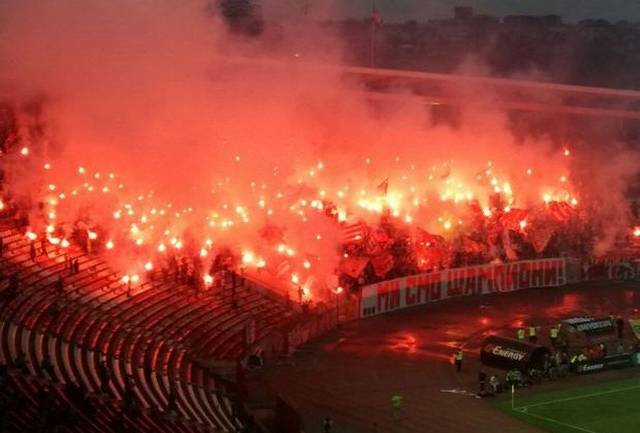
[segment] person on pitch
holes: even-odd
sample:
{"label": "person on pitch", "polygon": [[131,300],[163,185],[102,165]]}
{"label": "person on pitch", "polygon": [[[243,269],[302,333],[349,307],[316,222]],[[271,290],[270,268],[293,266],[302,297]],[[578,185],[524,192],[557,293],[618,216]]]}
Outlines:
{"label": "person on pitch", "polygon": [[459,348],[454,354],[454,363],[456,368],[456,372],[460,373],[461,371],[463,358],[464,356],[462,348]]}

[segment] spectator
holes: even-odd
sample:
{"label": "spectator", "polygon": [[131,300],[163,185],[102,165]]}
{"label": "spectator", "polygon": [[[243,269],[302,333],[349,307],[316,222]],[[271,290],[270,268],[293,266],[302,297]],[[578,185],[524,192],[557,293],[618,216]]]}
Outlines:
{"label": "spectator", "polygon": [[489,383],[491,391],[494,394],[502,393],[502,386],[500,382],[500,381],[496,375],[492,375],[489,380]]}
{"label": "spectator", "polygon": [[44,353],[43,358],[40,364],[40,369],[44,377],[47,382],[54,382],[56,379],[54,368],[48,353]]}
{"label": "spectator", "polygon": [[323,423],[324,433],[332,433],[333,431],[333,421],[330,416],[326,416],[324,419]]}
{"label": "spectator", "polygon": [[175,389],[173,385],[171,385],[171,387],[168,398],[167,407],[167,412],[170,416],[175,418],[178,414],[177,397]]}
{"label": "spectator", "polygon": [[0,362],[0,386],[4,386],[6,384],[8,377],[8,370],[7,365],[2,362]]}
{"label": "spectator", "polygon": [[400,408],[401,408],[402,398],[400,395],[396,394],[394,395],[393,395],[391,399],[392,405],[392,416],[395,420],[399,416]]}
{"label": "spectator", "polygon": [[17,293],[17,291],[19,288],[19,278],[17,273],[14,273],[10,276],[9,281],[9,290],[10,290]]}
{"label": "spectator", "polygon": [[587,356],[583,353],[581,351],[581,353],[574,355],[571,359],[570,364],[570,370],[576,373],[580,373],[582,371],[582,367],[586,362],[588,360]]}
{"label": "spectator", "polygon": [[56,289],[56,294],[57,292],[58,297],[62,297],[64,294],[64,280],[62,276],[63,275],[59,275],[55,285]]}
{"label": "spectator", "polygon": [[599,345],[600,353],[601,357],[604,358],[606,357],[608,352],[607,348],[605,344],[601,342]]}
{"label": "spectator", "polygon": [[7,288],[0,296],[3,301],[9,302],[17,297],[18,286],[17,277],[14,273],[9,280],[9,284]]}
{"label": "spectator", "polygon": [[97,369],[98,377],[100,381],[100,389],[103,394],[107,394],[109,390],[110,378],[110,371],[106,364],[105,360],[103,358],[98,365]]}
{"label": "spectator", "polygon": [[136,409],[134,388],[135,386],[132,375],[127,375],[125,379],[125,384],[123,398],[124,411],[128,414],[132,414]]}
{"label": "spectator", "polygon": [[547,377],[547,378],[551,378],[551,371],[553,362],[552,359],[551,355],[549,353],[545,353],[543,363],[543,375]]}
{"label": "spectator", "polygon": [[540,370],[535,368],[531,368],[528,372],[528,382],[532,384],[535,383],[535,384],[539,384],[542,382],[543,378],[543,374]]}
{"label": "spectator", "polygon": [[487,377],[486,373],[482,370],[480,370],[478,375],[479,389],[479,395],[482,396],[485,394],[486,390],[486,381]]}
{"label": "spectator", "polygon": [[29,375],[28,362],[25,355],[22,351],[23,350],[19,350],[14,361],[14,366],[20,373],[24,375]]}
{"label": "spectator", "polygon": [[549,336],[551,343],[552,347],[556,347],[559,334],[559,329],[557,326],[553,326],[550,330],[549,332]]}
{"label": "spectator", "polygon": [[511,369],[513,370],[508,371],[506,377],[506,382],[507,386],[512,387],[512,386],[519,387],[524,385],[522,374],[519,370],[515,369]]}
{"label": "spectator", "polygon": [[617,335],[619,339],[622,339],[624,335],[624,321],[621,316],[618,316],[616,320]]}
{"label": "spectator", "polygon": [[127,431],[128,431],[126,427],[124,414],[120,411],[117,414],[111,418],[110,427],[117,433],[123,433]]}

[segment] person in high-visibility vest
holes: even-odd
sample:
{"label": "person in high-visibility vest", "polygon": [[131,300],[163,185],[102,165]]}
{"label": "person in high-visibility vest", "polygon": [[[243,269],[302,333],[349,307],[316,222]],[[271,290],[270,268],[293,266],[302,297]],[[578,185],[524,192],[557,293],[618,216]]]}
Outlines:
{"label": "person in high-visibility vest", "polygon": [[394,419],[397,418],[400,410],[402,400],[402,396],[401,396],[397,394],[393,395],[391,399],[392,405],[392,415]]}
{"label": "person in high-visibility vest", "polygon": [[525,332],[524,328],[519,328],[517,331],[517,339],[522,341],[523,340],[525,339]]}
{"label": "person in high-visibility vest", "polygon": [[559,334],[559,330],[557,326],[554,326],[550,329],[549,334],[550,340],[553,347],[556,347]]}
{"label": "person in high-visibility vest", "polygon": [[531,325],[528,330],[529,332],[529,341],[533,343],[536,343],[537,341],[537,330],[536,326]]}
{"label": "person in high-visibility vest", "polygon": [[583,353],[580,353],[573,356],[570,361],[570,370],[574,372],[579,373],[582,371],[582,367],[586,362],[588,360],[587,356]]}
{"label": "person in high-visibility vest", "polygon": [[577,371],[577,365],[578,355],[576,354],[577,355],[573,355],[570,360],[569,367],[570,371],[575,372]]}
{"label": "person in high-visibility vest", "polygon": [[454,361],[456,368],[456,370],[459,374],[461,371],[462,364],[463,358],[463,353],[462,349],[458,349],[454,354]]}

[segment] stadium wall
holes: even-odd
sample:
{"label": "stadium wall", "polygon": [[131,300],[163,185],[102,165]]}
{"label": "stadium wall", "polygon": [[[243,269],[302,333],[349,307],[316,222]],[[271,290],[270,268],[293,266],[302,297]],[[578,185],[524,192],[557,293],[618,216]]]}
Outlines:
{"label": "stadium wall", "polygon": [[583,265],[582,272],[582,280],[599,280],[603,279],[625,281],[640,281],[640,263],[637,258],[618,258],[610,259],[606,258]]}
{"label": "stadium wall", "polygon": [[337,313],[335,309],[327,309],[327,310],[304,313],[293,318],[289,321],[281,326],[273,329],[258,339],[245,339],[246,349],[245,356],[254,352],[259,349],[266,359],[275,359],[280,356],[290,356],[302,345],[313,339],[325,334],[331,330],[336,328],[338,321]]}

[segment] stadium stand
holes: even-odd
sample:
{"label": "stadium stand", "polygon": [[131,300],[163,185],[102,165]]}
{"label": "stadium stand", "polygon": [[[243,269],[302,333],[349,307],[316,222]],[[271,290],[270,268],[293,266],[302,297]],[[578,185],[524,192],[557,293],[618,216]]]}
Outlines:
{"label": "stadium stand", "polygon": [[[4,246],[0,263],[2,309],[0,313],[0,361],[10,372],[2,376],[6,384],[0,393],[4,409],[2,422],[16,431],[29,431],[35,422],[43,422],[43,409],[49,423],[62,422],[66,418],[77,420],[68,427],[71,431],[94,432],[128,431],[155,432],[231,432],[243,430],[243,420],[235,400],[237,394],[228,380],[220,378],[198,363],[199,359],[238,362],[245,354],[245,324],[250,319],[255,319],[258,339],[293,316],[292,308],[245,283],[236,289],[233,298],[218,291],[200,293],[172,279],[151,278],[137,286],[129,294],[127,286],[100,256],[86,253],[72,245],[67,248],[49,245],[46,253],[24,236],[24,229],[8,218],[0,220],[0,237]],[[106,389],[102,389],[101,376],[106,364],[111,375]],[[76,259],[79,268],[75,272],[69,264]]]}

